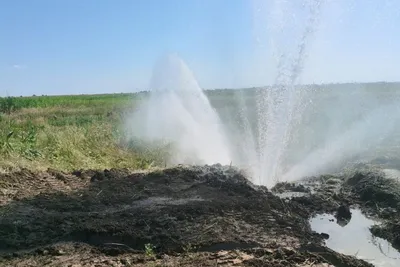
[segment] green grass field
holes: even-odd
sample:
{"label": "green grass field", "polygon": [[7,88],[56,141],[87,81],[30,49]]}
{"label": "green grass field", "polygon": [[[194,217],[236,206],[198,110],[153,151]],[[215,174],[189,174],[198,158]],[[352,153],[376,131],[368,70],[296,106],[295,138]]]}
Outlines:
{"label": "green grass field", "polygon": [[[123,129],[124,116],[131,114],[139,102],[148,95],[144,92],[132,94],[75,95],[57,96],[7,97],[0,98],[0,155],[2,159],[0,163],[0,171],[8,171],[21,168],[27,168],[35,170],[43,170],[50,168],[65,171],[69,171],[77,169],[95,169],[116,168],[145,169],[151,166],[163,166],[165,150],[153,147],[151,148],[129,141]],[[205,92],[213,106],[229,114],[234,111],[227,109],[234,99],[234,94],[239,90],[210,90]],[[379,98],[386,98],[391,99],[398,93],[399,83],[376,83],[361,85],[363,92],[378,92]],[[322,86],[336,94],[347,94],[355,86],[350,84]],[[245,90],[239,95],[249,97],[250,101],[254,101],[254,90]],[[318,90],[326,96],[331,93]]]}
{"label": "green grass field", "polygon": [[[78,95],[52,96],[13,97],[0,97],[0,155],[2,159],[0,163],[0,171],[5,172],[23,168],[34,170],[44,170],[51,168],[63,171],[70,171],[78,169],[94,169],[117,168],[145,169],[151,166],[163,166],[163,150],[145,147],[128,142],[122,129],[124,115],[129,114],[134,110],[136,105],[146,96],[146,92],[128,94]],[[209,92],[215,100],[223,105],[226,97],[226,92],[222,96],[220,91]]]}
{"label": "green grass field", "polygon": [[64,171],[70,171],[76,169],[100,169],[117,167],[122,168],[147,168],[150,164],[154,164],[158,157],[152,152],[134,149],[128,142],[124,142],[124,134],[122,130],[123,116],[126,112],[133,109],[138,101],[142,98],[144,94],[136,94],[83,95],[71,96],[45,96],[0,98],[0,154],[2,158],[0,165],[0,171],[9,171],[14,169],[25,168],[36,170],[42,170],[52,168]]}

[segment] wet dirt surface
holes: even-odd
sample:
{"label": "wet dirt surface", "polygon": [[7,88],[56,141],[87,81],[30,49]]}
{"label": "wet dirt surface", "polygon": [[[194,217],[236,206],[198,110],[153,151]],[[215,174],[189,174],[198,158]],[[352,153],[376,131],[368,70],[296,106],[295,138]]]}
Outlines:
{"label": "wet dirt surface", "polygon": [[[381,217],[384,213],[365,200],[365,188],[369,188],[371,179],[364,179],[354,175],[341,177],[327,176],[316,178],[312,186],[281,185],[270,191],[265,188],[253,185],[236,168],[217,166],[180,167],[145,173],[130,173],[126,170],[82,171],[66,174],[52,170],[42,173],[35,173],[28,171],[0,175],[0,266],[221,266],[373,266],[367,262],[335,252],[325,246],[324,241],[326,237],[311,230],[308,219],[319,213],[336,213],[340,207],[359,205]],[[380,193],[372,194],[372,201],[380,207],[388,207],[387,198],[379,199]],[[292,191],[303,193],[286,198],[274,194]],[[398,200],[393,189],[391,196],[391,208],[397,209]],[[382,181],[375,177],[374,184]],[[387,192],[388,188],[382,185],[382,190]],[[384,225],[381,229],[394,229]],[[395,241],[392,237],[387,237],[391,243]]]}
{"label": "wet dirt surface", "polygon": [[374,235],[388,240],[396,249],[400,249],[400,216],[399,212],[400,204],[400,188],[399,177],[393,175],[393,173],[388,174],[385,170],[376,170],[378,171],[360,172],[351,177],[345,182],[344,186],[352,195],[354,202],[359,204],[365,213],[374,216],[383,220],[383,224],[373,226],[371,231]]}

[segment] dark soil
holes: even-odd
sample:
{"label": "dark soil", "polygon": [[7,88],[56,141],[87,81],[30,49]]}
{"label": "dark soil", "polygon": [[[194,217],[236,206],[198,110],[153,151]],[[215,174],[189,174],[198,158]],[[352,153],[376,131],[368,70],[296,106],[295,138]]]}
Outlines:
{"label": "dark soil", "polygon": [[310,189],[306,187],[302,184],[290,183],[286,182],[282,182],[275,185],[275,186],[270,190],[275,193],[279,193],[288,192],[286,191],[294,192],[309,193],[310,191]]}
{"label": "dark soil", "polygon": [[[363,204],[373,210],[371,203],[397,209],[398,201],[390,184],[390,196],[382,197],[382,191],[389,192],[383,180],[353,176],[348,179],[344,177],[326,177],[314,187],[313,193],[305,187],[278,186],[279,191],[290,189],[300,190],[307,195],[290,199],[282,199],[265,188],[253,185],[235,168],[217,166],[180,167],[145,173],[130,173],[126,170],[86,171],[82,170],[67,174],[52,170],[42,173],[35,173],[28,171],[0,175],[0,266],[217,266],[373,266],[363,261],[337,253],[324,246],[326,235],[313,232],[307,220],[314,214],[324,212],[336,212],[352,204]],[[382,182],[381,192],[367,193],[369,187]],[[381,216],[381,209],[376,214]],[[394,242],[393,238],[385,237]]]}
{"label": "dark soil", "polygon": [[400,206],[400,184],[398,179],[388,178],[382,171],[368,171],[366,172],[358,172],[345,181],[344,188],[349,191],[354,203],[358,203],[364,212],[377,217],[383,220],[383,224],[374,226],[372,227],[371,232],[375,235],[389,241],[396,249],[400,250],[400,216],[399,212]]}

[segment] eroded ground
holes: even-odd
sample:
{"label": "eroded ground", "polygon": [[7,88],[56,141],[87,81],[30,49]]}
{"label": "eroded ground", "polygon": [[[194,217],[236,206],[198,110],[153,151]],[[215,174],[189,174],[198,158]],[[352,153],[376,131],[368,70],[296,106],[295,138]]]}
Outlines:
{"label": "eroded ground", "polygon": [[[388,214],[395,216],[400,202],[393,184],[386,186],[386,178],[376,172],[363,172],[341,177],[319,177],[319,182],[308,188],[304,186],[280,185],[272,191],[300,191],[306,194],[288,199],[283,199],[263,187],[254,186],[235,168],[216,166],[199,167],[181,167],[146,173],[130,173],[126,170],[82,171],[66,174],[50,170],[43,173],[35,173],[28,171],[0,175],[0,266],[218,266],[373,266],[356,258],[339,254],[324,246],[323,236],[312,231],[307,220],[314,214],[324,212],[336,212],[339,208],[357,204],[381,217]],[[375,230],[377,234],[396,244],[398,236],[388,236],[389,231],[394,231],[393,220],[388,220],[385,226]],[[382,188],[373,186],[382,181]]]}

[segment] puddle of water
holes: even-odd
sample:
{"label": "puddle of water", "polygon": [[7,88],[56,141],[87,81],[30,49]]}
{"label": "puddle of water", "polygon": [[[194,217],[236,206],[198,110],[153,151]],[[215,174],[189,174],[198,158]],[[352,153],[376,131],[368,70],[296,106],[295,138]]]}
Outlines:
{"label": "puddle of water", "polygon": [[390,243],[383,239],[375,237],[370,233],[369,228],[378,222],[367,218],[362,214],[360,210],[352,209],[352,217],[349,223],[343,227],[336,223],[336,220],[333,215],[328,214],[318,215],[310,220],[311,228],[318,233],[325,233],[329,234],[329,238],[326,241],[326,246],[340,253],[348,255],[352,255],[371,263],[378,267],[393,267],[400,266],[400,253],[392,247]]}

